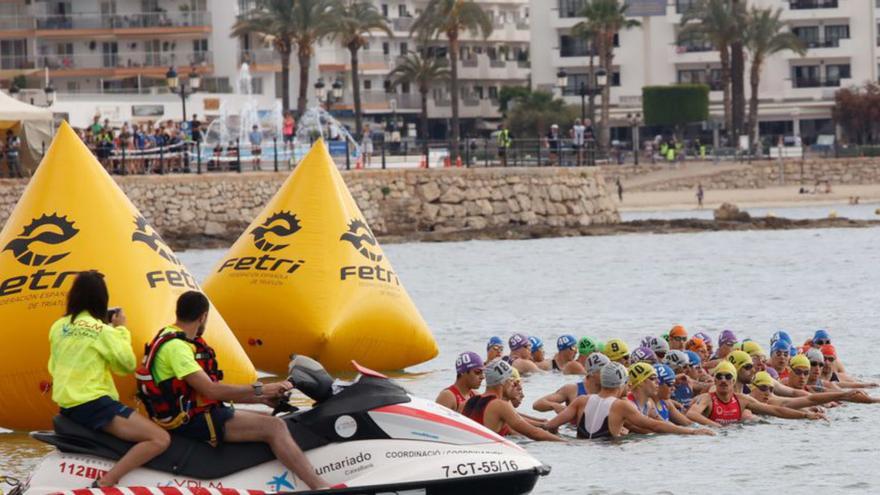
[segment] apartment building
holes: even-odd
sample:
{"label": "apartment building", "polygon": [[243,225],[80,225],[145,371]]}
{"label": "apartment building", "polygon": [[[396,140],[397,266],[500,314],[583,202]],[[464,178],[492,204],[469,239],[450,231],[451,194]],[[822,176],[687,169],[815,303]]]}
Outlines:
{"label": "apartment building", "polygon": [[[803,57],[790,51],[777,54],[765,63],[759,90],[761,104],[759,122],[762,135],[800,135],[809,143],[820,134],[834,134],[831,117],[834,95],[839,88],[878,79],[878,0],[749,0],[749,5],[783,8],[783,18],[809,48]],[[611,85],[612,125],[620,127],[616,135],[626,138],[626,115],[640,111],[642,86],[698,82],[710,85],[711,113],[719,121],[723,112],[719,56],[711,47],[697,44],[680,45],[675,42],[682,15],[696,0],[660,0],[649,2],[639,1],[641,27],[621,32],[616,43],[613,73],[607,78]],[[580,19],[576,17],[584,0],[531,0],[531,53],[545,55],[533,57],[532,64],[534,86],[559,93],[555,74],[562,68],[569,74],[568,86],[561,91],[572,104],[580,102],[579,89],[582,81],[589,81],[589,49],[583,42],[571,36],[571,29]]]}

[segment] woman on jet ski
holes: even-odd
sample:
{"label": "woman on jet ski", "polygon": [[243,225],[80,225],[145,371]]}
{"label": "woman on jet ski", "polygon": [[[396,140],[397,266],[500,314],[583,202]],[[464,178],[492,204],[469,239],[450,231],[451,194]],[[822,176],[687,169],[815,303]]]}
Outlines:
{"label": "woman on jet ski", "polygon": [[167,449],[170,444],[170,435],[157,425],[120,402],[111,374],[124,375],[134,372],[136,364],[129,331],[125,328],[126,318],[120,307],[108,310],[109,294],[103,275],[96,271],[81,272],[74,281],[68,296],[65,316],[56,321],[50,329],[50,355],[48,367],[53,380],[52,398],[60,407],[60,413],[75,422],[94,430],[100,430],[135,444],[107,473],[93,483],[92,487],[113,486],[127,473],[152,459]]}

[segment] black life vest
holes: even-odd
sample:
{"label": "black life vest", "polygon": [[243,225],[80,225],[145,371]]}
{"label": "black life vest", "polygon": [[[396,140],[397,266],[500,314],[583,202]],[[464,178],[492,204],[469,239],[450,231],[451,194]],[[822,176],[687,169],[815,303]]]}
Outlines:
{"label": "black life vest", "polygon": [[151,343],[145,345],[143,361],[136,371],[138,397],[144,405],[150,417],[161,426],[167,429],[173,429],[189,421],[189,419],[214,407],[221,402],[202,398],[186,381],[173,377],[157,383],[153,375],[153,368],[155,357],[162,345],[174,339],[181,339],[194,346],[194,359],[214,383],[223,379],[223,372],[219,369],[215,352],[200,336],[190,340],[184,332],[172,332],[162,333],[167,329],[161,329]]}

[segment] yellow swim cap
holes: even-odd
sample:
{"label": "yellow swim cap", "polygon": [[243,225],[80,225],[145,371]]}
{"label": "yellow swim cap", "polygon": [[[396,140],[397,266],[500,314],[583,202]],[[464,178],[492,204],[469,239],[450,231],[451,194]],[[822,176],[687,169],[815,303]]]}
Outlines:
{"label": "yellow swim cap", "polygon": [[798,354],[798,355],[791,357],[788,365],[792,368],[803,368],[810,369],[810,361],[806,356],[802,354]]}
{"label": "yellow swim cap", "polygon": [[754,341],[747,341],[743,343],[742,350],[748,354],[753,357],[757,356],[761,356],[766,357],[767,354],[761,346],[761,345]]}
{"label": "yellow swim cap", "polygon": [[728,355],[727,359],[730,363],[734,365],[738,372],[743,366],[748,364],[752,364],[752,360],[749,354],[741,350],[735,350]]}
{"label": "yellow swim cap", "polygon": [[604,354],[612,361],[618,361],[629,354],[628,346],[622,339],[611,339],[605,343],[604,350]]}
{"label": "yellow swim cap", "polygon": [[773,380],[770,374],[765,371],[759,371],[752,380],[752,384],[756,386],[773,386]]}
{"label": "yellow swim cap", "polygon": [[720,373],[729,373],[733,375],[734,381],[737,376],[737,370],[735,366],[728,361],[720,361],[713,371],[713,375]]}
{"label": "yellow swim cap", "polygon": [[519,381],[521,380],[521,376],[518,370],[514,367],[512,367],[511,380],[516,381],[514,382]]}
{"label": "yellow swim cap", "polygon": [[628,372],[629,384],[634,388],[638,386],[646,380],[653,376],[656,376],[656,372],[652,365],[644,362],[640,362],[630,366]]}

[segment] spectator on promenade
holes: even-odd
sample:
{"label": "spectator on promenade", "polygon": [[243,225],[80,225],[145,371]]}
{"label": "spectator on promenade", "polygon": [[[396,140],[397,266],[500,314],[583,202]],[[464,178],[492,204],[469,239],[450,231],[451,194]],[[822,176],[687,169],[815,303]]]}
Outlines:
{"label": "spectator on promenade", "polygon": [[284,115],[284,118],[282,128],[282,133],[284,145],[286,150],[292,149],[295,132],[295,120],[291,112],[287,111]]}
{"label": "spectator on promenade", "polygon": [[198,119],[197,114],[193,114],[190,122],[191,136],[192,141],[197,142],[202,142],[202,134],[201,123]]}
{"label": "spectator on promenade", "polygon": [[262,133],[259,129],[258,125],[253,125],[248,137],[250,145],[252,158],[252,167],[255,171],[260,169],[261,153]]}
{"label": "spectator on promenade", "polygon": [[93,123],[89,127],[90,132],[91,130],[92,135],[96,136],[103,130],[103,126],[100,123],[100,115],[95,115],[93,118]]}
{"label": "spectator on promenade", "polygon": [[362,164],[364,168],[369,168],[371,165],[371,160],[374,149],[374,145],[371,130],[369,125],[365,125],[362,131],[361,154],[362,152]]}
{"label": "spectator on promenade", "polygon": [[498,128],[497,141],[498,154],[500,161],[501,167],[507,167],[508,152],[512,143],[511,134],[505,123],[501,123]]}
{"label": "spectator on promenade", "polygon": [[6,134],[4,147],[3,148],[3,154],[6,158],[8,173],[9,178],[19,178],[23,176],[19,166],[20,144],[20,139],[10,128]]}
{"label": "spectator on promenade", "polygon": [[577,165],[582,165],[583,151],[585,144],[585,140],[586,126],[582,124],[581,119],[575,119],[571,132],[572,144],[577,154]]}
{"label": "spectator on promenade", "polygon": [[559,153],[561,142],[561,138],[559,132],[559,126],[556,124],[552,124],[546,138],[546,142],[549,152],[549,159],[552,164],[559,164]]}

